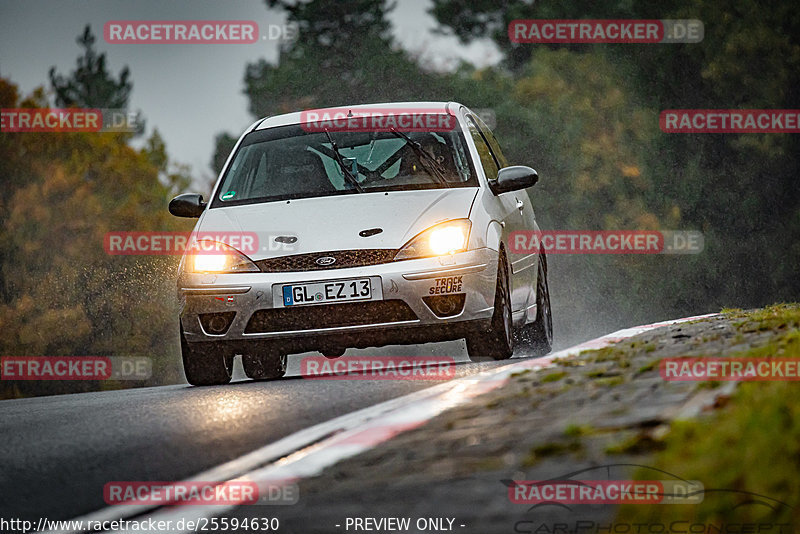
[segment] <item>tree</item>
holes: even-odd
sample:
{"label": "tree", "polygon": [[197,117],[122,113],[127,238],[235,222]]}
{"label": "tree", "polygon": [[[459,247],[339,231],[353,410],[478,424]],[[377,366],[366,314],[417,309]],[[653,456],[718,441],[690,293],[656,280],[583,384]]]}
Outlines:
{"label": "tree", "polygon": [[[146,356],[152,358],[154,374],[149,384],[168,383],[180,380],[177,341],[178,308],[174,293],[174,276],[179,256],[111,256],[104,251],[103,244],[106,231],[190,231],[191,221],[179,221],[167,213],[166,204],[175,189],[188,182],[188,176],[166,171],[169,165],[163,142],[156,132],[139,151],[128,146],[126,135],[90,133],[5,133],[0,133],[0,178],[5,190],[0,205],[0,327],[6,334],[0,338],[0,355],[49,355]],[[0,397],[62,393],[116,387],[110,383],[41,381],[13,382],[1,381]],[[16,85],[0,78],[0,105],[4,108],[43,106],[46,102],[41,90],[20,102]]]}
{"label": "tree", "polygon": [[55,66],[50,68],[49,77],[52,88],[55,92],[55,99],[57,107],[69,107],[74,106],[86,108],[126,108],[133,85],[129,79],[130,73],[127,66],[123,68],[117,80],[107,70],[105,52],[98,55],[94,47],[95,37],[91,30],[91,26],[87,24],[82,35],[77,38],[77,42],[84,50],[83,55],[77,59],[77,67],[68,77],[56,74]]}
{"label": "tree", "polygon": [[297,38],[283,47],[276,65],[261,61],[248,65],[245,75],[245,91],[250,100],[250,111],[257,116],[286,112],[304,108],[416,99],[428,100],[440,96],[444,87],[437,84],[438,78],[435,73],[426,73],[392,40],[387,14],[395,7],[385,0],[342,0],[334,3],[324,0],[312,0],[308,2],[290,2],[283,0],[266,0],[269,7],[280,7],[288,12],[288,22],[298,26]]}
{"label": "tree", "polygon": [[[800,106],[800,15],[791,3],[776,3],[768,9],[757,1],[706,1],[672,0],[660,3],[617,1],[600,3],[587,0],[565,4],[520,0],[464,2],[457,0],[435,0],[431,11],[444,30],[466,41],[489,36],[507,54],[505,63],[517,80],[546,93],[547,78],[544,51],[557,49],[566,53],[565,60],[581,56],[598,65],[609,63],[617,70],[615,85],[628,88],[625,95],[640,112],[624,120],[622,124],[653,132],[648,142],[607,146],[605,150],[638,150],[642,177],[650,177],[652,187],[626,194],[630,201],[661,208],[663,222],[706,232],[706,251],[700,256],[669,259],[669,276],[642,265],[634,272],[641,287],[649,286],[650,301],[665,303],[668,310],[700,311],[725,306],[758,306],[800,295],[800,279],[795,275],[800,261],[800,185],[796,178],[800,169],[800,138],[791,134],[667,134],[653,130],[662,109],[749,108],[796,109]],[[526,18],[545,19],[700,19],[705,25],[704,41],[692,44],[626,45],[536,45],[511,43],[506,32],[509,21]],[[560,109],[565,122],[549,128],[534,125],[534,131],[560,138],[575,116],[583,113],[580,107]],[[602,137],[602,129],[586,131],[584,141],[570,147],[585,146]],[[584,80],[574,79],[552,86],[553,90],[574,91]],[[600,185],[608,178],[598,166],[590,176]],[[617,217],[604,203],[597,205],[604,217]],[[561,177],[572,182],[583,178],[570,171]],[[571,155],[576,155],[576,148],[562,147]],[[580,217],[579,212],[569,210],[573,217]]]}
{"label": "tree", "polygon": [[[262,60],[248,65],[244,76],[245,92],[249,99],[249,111],[257,117],[311,108],[363,103],[411,100],[449,100],[452,96],[452,89],[438,73],[424,71],[393,41],[387,15],[395,6],[385,0],[343,0],[333,3],[326,0],[313,0],[306,2],[292,2],[285,0],[266,0],[267,6],[282,8],[288,13],[288,22],[298,26],[297,38],[284,45],[275,64]],[[212,165],[216,172],[220,169],[237,138],[228,132],[217,135],[216,149]]]}
{"label": "tree", "polygon": [[237,138],[227,133],[224,132],[217,135],[215,139],[215,152],[212,158],[211,166],[217,176],[220,173],[229,155],[233,149],[237,141]]}
{"label": "tree", "polygon": [[[529,193],[545,229],[629,229],[700,230],[706,234],[706,252],[695,256],[558,256],[551,258],[552,291],[556,313],[573,319],[557,326],[574,328],[565,338],[582,338],[624,325],[735,306],[759,305],[800,295],[800,280],[795,276],[800,259],[800,186],[797,180],[800,138],[790,135],[701,135],[663,134],[657,124],[660,110],[674,108],[752,107],[797,108],[800,83],[800,17],[788,7],[765,11],[753,0],[742,3],[693,2],[678,0],[652,5],[619,0],[605,4],[584,0],[566,5],[523,0],[485,1],[435,0],[432,11],[444,29],[467,41],[490,36],[506,54],[506,61],[498,68],[477,69],[465,63],[454,73],[426,71],[392,41],[384,21],[390,5],[376,0],[339,2],[334,13],[325,1],[295,2],[267,0],[270,7],[283,7],[298,26],[300,38],[284,47],[276,65],[263,61],[249,65],[244,79],[251,111],[258,116],[345,103],[402,100],[457,100],[473,108],[491,107],[497,118],[496,130],[510,162],[535,166],[543,178]],[[509,21],[522,18],[700,19],[706,24],[705,40],[700,44],[616,45],[536,45],[511,43],[506,32]]]}

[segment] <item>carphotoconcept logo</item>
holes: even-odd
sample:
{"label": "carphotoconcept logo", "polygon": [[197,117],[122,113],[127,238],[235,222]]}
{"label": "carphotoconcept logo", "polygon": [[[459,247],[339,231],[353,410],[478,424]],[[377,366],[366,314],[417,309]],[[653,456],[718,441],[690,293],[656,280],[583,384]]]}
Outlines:
{"label": "carphotoconcept logo", "polygon": [[703,233],[696,231],[668,231],[622,230],[596,231],[582,230],[529,230],[511,232],[508,245],[512,254],[538,253],[541,249],[548,254],[696,254],[702,252],[704,248]]}
{"label": "carphotoconcept logo", "polygon": [[700,43],[704,36],[704,26],[702,21],[693,19],[633,20],[528,19],[518,19],[510,22],[508,28],[509,39],[516,43],[568,44],[577,43],[637,43],[641,44],[656,43]]}
{"label": "carphotoconcept logo", "polygon": [[765,521],[755,522],[721,521],[692,521],[688,520],[654,521],[605,521],[564,519],[557,522],[533,520],[525,520],[517,521],[513,526],[513,532],[517,534],[554,534],[558,533],[569,534],[721,534],[740,534],[744,533],[761,534],[792,534],[797,531],[791,529],[791,524]]}
{"label": "carphotoconcept logo", "polygon": [[[563,474],[547,480],[518,480],[504,479],[500,481],[506,488],[508,498],[512,503],[532,505],[525,510],[527,517],[513,523],[513,532],[529,534],[563,532],[592,534],[611,533],[645,533],[674,534],[724,532],[788,532],[782,529],[789,524],[768,522],[754,523],[741,523],[726,521],[699,522],[682,520],[665,522],[653,521],[599,521],[576,518],[577,512],[572,505],[599,504],[643,504],[701,505],[706,496],[721,494],[739,494],[743,500],[737,507],[752,503],[776,510],[780,507],[793,508],[786,503],[764,495],[740,489],[706,488],[701,481],[687,480],[657,467],[631,463],[620,463],[593,466]],[[627,471],[633,468],[643,469],[657,474],[658,480],[634,480],[614,479],[611,473],[617,470]],[[597,480],[595,475],[586,480],[581,477],[598,471],[608,478]],[[561,513],[565,519],[553,521]]]}

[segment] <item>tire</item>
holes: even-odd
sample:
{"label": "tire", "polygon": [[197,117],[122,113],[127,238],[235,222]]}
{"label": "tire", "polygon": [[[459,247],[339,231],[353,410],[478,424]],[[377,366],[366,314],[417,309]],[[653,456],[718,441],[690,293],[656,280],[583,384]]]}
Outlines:
{"label": "tire", "polygon": [[233,355],[221,349],[217,344],[212,342],[200,343],[187,343],[181,327],[181,349],[184,372],[187,380],[191,385],[199,386],[220,385],[229,383],[232,377],[233,361]]}
{"label": "tire", "polygon": [[285,375],[287,368],[287,354],[265,350],[260,351],[256,354],[246,354],[242,356],[242,362],[245,374],[249,378],[256,380],[264,380],[280,378]]}
{"label": "tire", "polygon": [[534,356],[542,356],[549,353],[552,348],[553,336],[552,313],[547,275],[547,261],[543,251],[539,257],[536,297],[537,309],[537,316],[534,322],[522,328],[520,332],[520,341],[527,346]]}
{"label": "tire", "polygon": [[471,333],[466,338],[467,351],[471,361],[479,361],[487,357],[496,360],[502,360],[510,358],[513,353],[514,341],[508,269],[504,251],[501,250],[500,257],[498,261],[498,271],[494,305],[494,311],[488,331]]}

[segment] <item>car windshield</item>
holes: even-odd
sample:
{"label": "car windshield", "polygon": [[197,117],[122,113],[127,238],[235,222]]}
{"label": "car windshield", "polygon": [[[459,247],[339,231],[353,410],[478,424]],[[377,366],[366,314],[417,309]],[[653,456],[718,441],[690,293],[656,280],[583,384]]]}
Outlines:
{"label": "car windshield", "polygon": [[461,131],[418,131],[402,132],[393,130],[368,132],[340,131],[306,131],[299,124],[252,132],[244,138],[222,180],[211,206],[216,207],[282,200],[379,191],[396,191],[459,187],[474,187],[478,185]]}

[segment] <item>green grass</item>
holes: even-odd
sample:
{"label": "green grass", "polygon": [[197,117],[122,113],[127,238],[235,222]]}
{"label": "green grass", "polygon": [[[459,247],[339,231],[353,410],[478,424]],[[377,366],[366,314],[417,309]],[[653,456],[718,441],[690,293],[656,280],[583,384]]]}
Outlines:
{"label": "green grass", "polygon": [[590,425],[586,425],[568,424],[564,431],[564,435],[568,437],[574,437],[572,438],[588,435],[594,432],[594,428]]}
{"label": "green grass", "polygon": [[645,373],[654,369],[659,365],[660,361],[661,360],[654,360],[649,363],[642,366],[637,370],[637,374],[641,374]]}
{"label": "green grass", "polygon": [[[738,490],[742,492],[753,492],[789,504],[784,506],[768,499],[758,499],[771,505],[741,504],[752,502],[752,497],[732,491],[707,492],[702,504],[678,506],[654,506],[624,505],[618,511],[618,521],[646,521],[652,523],[667,523],[671,521],[719,522],[791,523],[783,532],[800,532],[800,416],[800,382],[747,382],[741,384],[729,402],[710,417],[674,423],[663,443],[663,450],[656,455],[651,465],[686,479],[701,481],[706,489]],[[739,320],[736,327],[743,333],[772,331],[775,335],[762,346],[722,356],[739,357],[800,357],[800,304],[779,304],[755,311],[722,310],[729,318]],[[636,474],[640,478],[653,477],[651,472],[643,471]],[[615,452],[624,452],[632,444],[621,444]]]}
{"label": "green grass", "polygon": [[617,455],[620,454],[639,454],[659,450],[663,448],[663,444],[646,435],[638,434],[619,443],[608,446],[605,450],[607,454]]}
{"label": "green grass", "polygon": [[622,376],[613,376],[611,377],[605,377],[596,379],[593,383],[599,386],[606,387],[611,387],[619,385],[625,382],[625,378]]}
{"label": "green grass", "polygon": [[574,439],[565,443],[557,442],[547,443],[533,447],[522,461],[522,466],[527,468],[535,465],[544,458],[570,453],[574,453],[582,450],[583,446],[580,441]]}
{"label": "green grass", "polygon": [[546,375],[542,377],[542,383],[556,382],[567,376],[567,372],[560,371],[558,372],[554,372]]}
{"label": "green grass", "polygon": [[490,401],[486,404],[486,408],[489,409],[494,409],[499,407],[502,405],[503,399],[501,398],[497,398]]}

